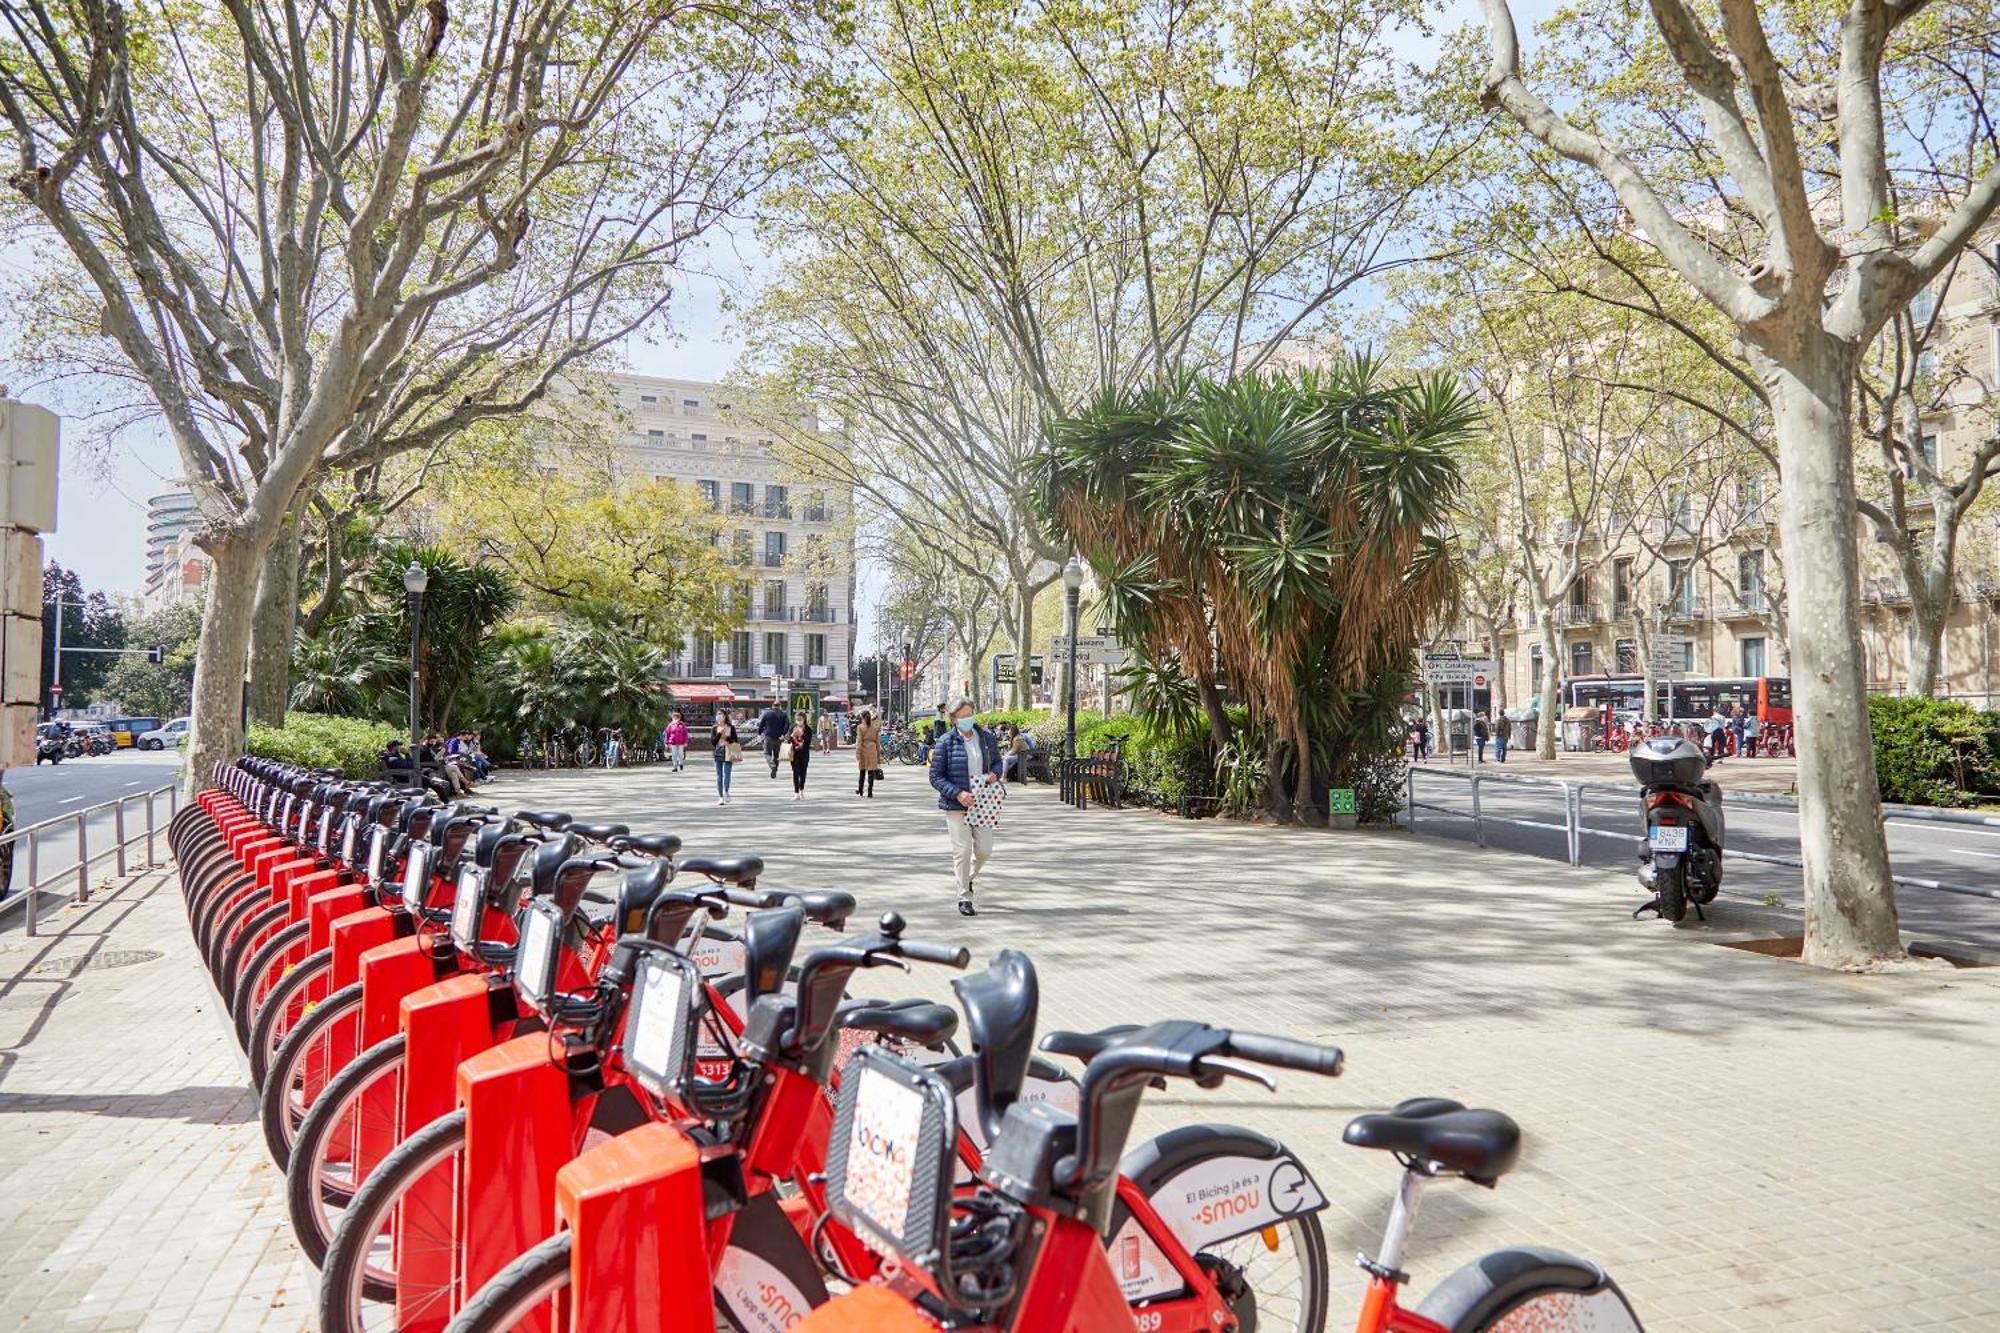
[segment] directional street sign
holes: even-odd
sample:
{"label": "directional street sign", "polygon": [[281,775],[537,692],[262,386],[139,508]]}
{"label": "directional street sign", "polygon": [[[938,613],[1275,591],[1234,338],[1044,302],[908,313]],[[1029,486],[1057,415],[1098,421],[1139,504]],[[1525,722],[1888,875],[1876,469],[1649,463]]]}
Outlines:
{"label": "directional street sign", "polygon": [[[1123,666],[1129,658],[1129,650],[1115,638],[1104,636],[1077,636],[1077,659],[1078,663]],[[1069,635],[1058,635],[1052,640],[1051,655],[1059,661],[1067,661],[1069,652]]]}
{"label": "directional street sign", "polygon": [[1647,656],[1652,675],[1658,680],[1673,681],[1685,679],[1687,675],[1688,648],[1692,641],[1689,635],[1662,631],[1649,639]]}
{"label": "directional street sign", "polygon": [[1425,654],[1422,663],[1422,675],[1425,683],[1435,685],[1468,685],[1477,688],[1484,687],[1490,677],[1496,673],[1497,665],[1494,659],[1465,657],[1454,652]]}

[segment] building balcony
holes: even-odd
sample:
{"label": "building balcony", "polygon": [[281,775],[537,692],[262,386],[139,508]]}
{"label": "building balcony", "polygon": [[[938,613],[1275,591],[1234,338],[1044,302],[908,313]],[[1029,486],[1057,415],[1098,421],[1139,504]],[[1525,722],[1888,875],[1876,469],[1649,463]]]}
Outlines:
{"label": "building balcony", "polygon": [[1667,607],[1665,617],[1668,623],[1683,623],[1708,620],[1709,616],[1709,607],[1705,599],[1693,598],[1685,598]]}
{"label": "building balcony", "polygon": [[1599,606],[1594,603],[1570,603],[1559,608],[1557,614],[1558,624],[1565,626],[1581,626],[1599,623],[1602,618]]}
{"label": "building balcony", "polygon": [[729,514],[745,516],[757,516],[759,508],[755,501],[732,499],[729,503]]}
{"label": "building balcony", "polygon": [[776,553],[766,550],[760,557],[758,563],[765,568],[776,569],[784,567],[785,557],[783,553]]}
{"label": "building balcony", "polygon": [[795,608],[780,606],[774,607],[767,605],[755,611],[750,618],[765,622],[790,622],[797,618]]}
{"label": "building balcony", "polygon": [[800,513],[801,520],[810,523],[825,523],[830,521],[829,512],[825,506],[805,506]]}
{"label": "building balcony", "polygon": [[1737,591],[1721,610],[1720,618],[1727,620],[1760,619],[1769,613],[1769,599],[1762,590]]}
{"label": "building balcony", "polygon": [[762,517],[769,519],[790,519],[793,513],[792,506],[787,502],[775,502],[767,501],[762,508]]}
{"label": "building balcony", "polygon": [[838,623],[839,615],[834,609],[827,607],[808,607],[806,608],[795,608],[798,620],[809,623],[828,624]]}

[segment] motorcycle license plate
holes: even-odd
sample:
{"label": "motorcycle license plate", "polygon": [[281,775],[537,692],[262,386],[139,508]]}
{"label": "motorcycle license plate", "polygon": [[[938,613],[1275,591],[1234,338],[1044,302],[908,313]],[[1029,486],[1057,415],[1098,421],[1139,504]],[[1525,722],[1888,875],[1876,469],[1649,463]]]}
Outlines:
{"label": "motorcycle license plate", "polygon": [[1656,851],[1685,852],[1688,848],[1688,840],[1689,830],[1683,826],[1654,826],[1649,831],[1649,846]]}

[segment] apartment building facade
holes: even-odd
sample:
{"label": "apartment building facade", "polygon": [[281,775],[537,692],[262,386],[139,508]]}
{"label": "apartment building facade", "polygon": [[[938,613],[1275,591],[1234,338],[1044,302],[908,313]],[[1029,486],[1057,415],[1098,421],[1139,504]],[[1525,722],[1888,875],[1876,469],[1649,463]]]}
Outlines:
{"label": "apartment building facade", "polygon": [[[1746,474],[1720,504],[1669,506],[1649,519],[1586,525],[1560,519],[1543,539],[1555,545],[1573,541],[1583,574],[1568,587],[1557,610],[1559,661],[1545,662],[1541,629],[1526,591],[1458,629],[1469,650],[1483,648],[1490,619],[1507,709],[1526,709],[1550,669],[1561,679],[1642,672],[1643,650],[1633,608],[1646,612],[1646,624],[1687,638],[1680,666],[1693,678],[1735,678],[1790,675],[1785,643],[1784,565],[1777,537],[1777,478]],[[1965,475],[1977,450],[2000,431],[2000,236],[1988,236],[1939,293],[1938,333],[1921,352],[1926,387],[1919,450],[1945,479]],[[1945,622],[1937,693],[1984,707],[2000,707],[2000,483],[1991,483],[1959,529],[1951,606]],[[1892,550],[1865,517],[1858,524],[1861,587],[1860,631],[1870,691],[1892,695],[1910,689],[1910,597]],[[1873,441],[1857,439],[1857,480],[1863,495],[1881,501],[1890,483]],[[1910,486],[1911,528],[1925,541],[1929,502]],[[1502,701],[1484,693],[1460,704],[1487,708]],[[1933,306],[1918,302],[1918,320],[1928,320]]]}
{"label": "apartment building facade", "polygon": [[148,498],[146,565],[140,596],[141,607],[148,613],[168,609],[197,600],[206,582],[210,563],[206,553],[193,544],[193,534],[200,517],[192,493],[184,489],[173,489]]}
{"label": "apartment building facade", "polygon": [[801,485],[787,474],[771,432],[731,405],[729,391],[711,382],[619,373],[611,380],[628,425],[618,462],[636,475],[673,479],[696,488],[725,520],[723,538],[739,571],[736,594],[741,624],[726,637],[690,636],[671,665],[676,695],[691,702],[769,696],[774,682],[815,687],[826,697],[846,697],[855,687],[856,592],[852,496],[844,487]]}

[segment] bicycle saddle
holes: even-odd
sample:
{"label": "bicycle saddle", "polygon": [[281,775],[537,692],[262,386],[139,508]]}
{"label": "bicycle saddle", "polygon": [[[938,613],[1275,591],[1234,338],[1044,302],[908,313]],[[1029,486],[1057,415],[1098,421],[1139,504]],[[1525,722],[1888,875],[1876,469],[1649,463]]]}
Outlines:
{"label": "bicycle saddle", "polygon": [[561,830],[571,823],[571,817],[567,812],[519,810],[512,816],[515,820],[549,830]]}
{"label": "bicycle saddle", "polygon": [[951,982],[966,1016],[966,1028],[975,1055],[974,1080],[980,1118],[988,1143],[997,1138],[1005,1111],[1018,1099],[1033,1048],[1038,1006],[1038,980],[1030,958],[1015,949],[1002,949],[983,972]]}
{"label": "bicycle saddle", "polygon": [[780,889],[759,890],[764,893],[763,907],[799,906],[806,918],[820,925],[837,930],[842,929],[857,906],[853,895],[842,891],[808,891]]}
{"label": "bicycle saddle", "polygon": [[669,832],[644,835],[619,835],[610,839],[610,845],[617,851],[629,851],[648,856],[659,857],[672,856],[683,844],[682,838]]}
{"label": "bicycle saddle", "polygon": [[859,999],[844,1002],[837,1011],[836,1024],[841,1027],[895,1037],[926,1047],[938,1047],[958,1029],[958,1015],[950,1006],[913,997],[889,1001]]}
{"label": "bicycle saddle", "polygon": [[1342,1140],[1351,1145],[1388,1151],[1416,1160],[1437,1163],[1481,1184],[1491,1186],[1516,1163],[1520,1148],[1520,1129],[1510,1117],[1493,1110],[1456,1110],[1414,1115],[1391,1113],[1360,1115],[1346,1126]]}
{"label": "bicycle saddle", "polygon": [[615,837],[620,837],[629,834],[629,828],[626,824],[612,823],[589,824],[570,822],[564,831],[592,843],[603,844]]}
{"label": "bicycle saddle", "polygon": [[1044,1035],[1038,1046],[1045,1053],[1078,1059],[1086,1063],[1127,1035],[1142,1030],[1138,1024],[1118,1024],[1091,1032],[1053,1030]]}
{"label": "bicycle saddle", "polygon": [[718,882],[742,886],[753,885],[765,867],[762,858],[754,855],[732,857],[711,857],[701,856],[686,858],[679,865],[683,872],[698,873]]}

